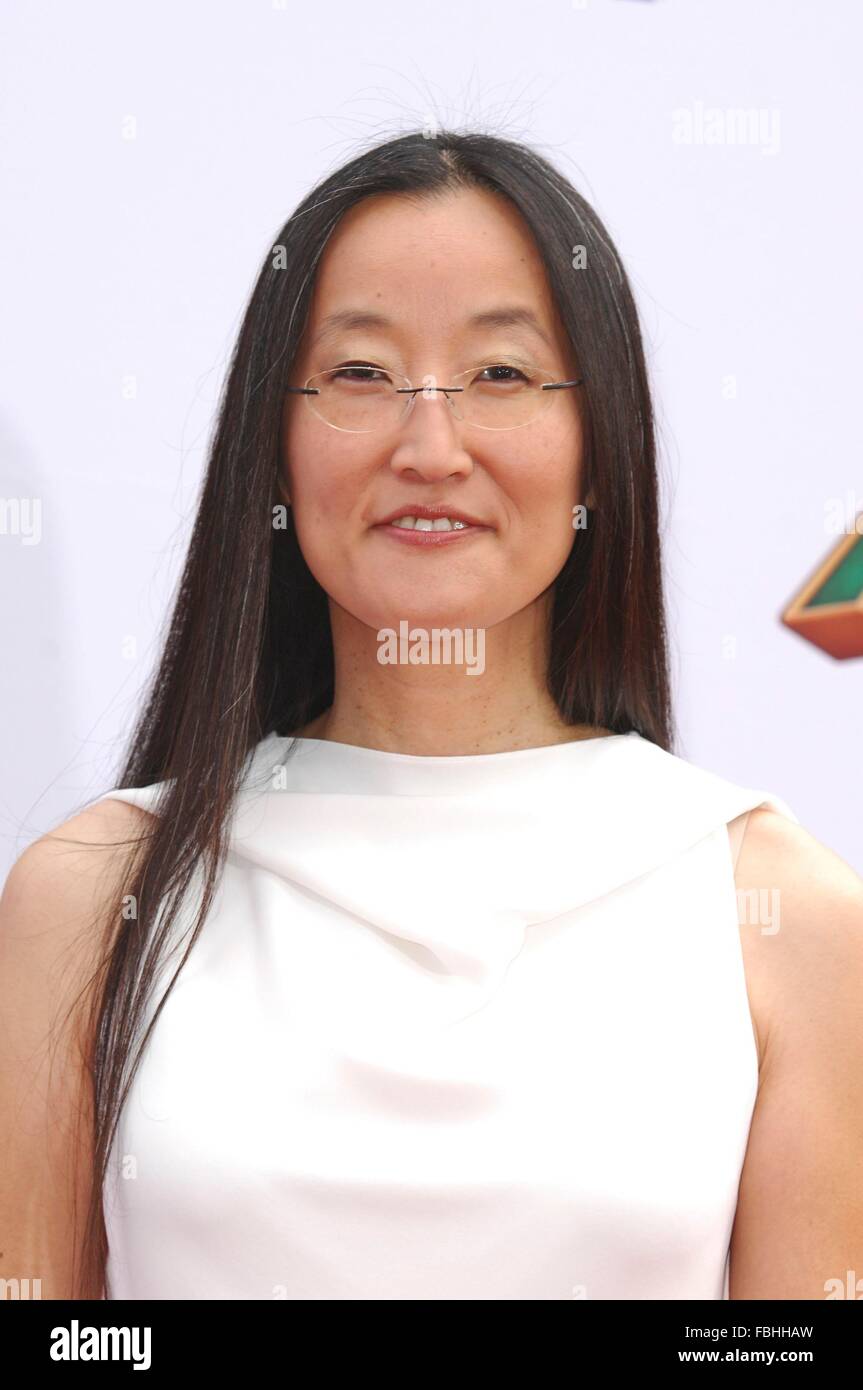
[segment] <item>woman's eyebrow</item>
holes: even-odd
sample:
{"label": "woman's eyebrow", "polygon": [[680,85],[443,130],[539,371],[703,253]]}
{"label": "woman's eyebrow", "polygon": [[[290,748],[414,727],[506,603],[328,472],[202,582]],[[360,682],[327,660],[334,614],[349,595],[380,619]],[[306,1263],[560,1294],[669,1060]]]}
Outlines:
{"label": "woman's eyebrow", "polygon": [[[465,325],[467,329],[525,327],[533,332],[549,347],[553,347],[551,340],[533,310],[525,306],[507,305],[477,312],[468,318]],[[367,329],[391,330],[397,326],[390,318],[376,311],[357,309],[343,309],[327,315],[322,321],[312,341],[312,347],[317,345],[341,331]]]}
{"label": "woman's eyebrow", "polygon": [[554,346],[534,311],[526,306],[507,305],[477,313],[468,320],[468,328],[509,328],[516,327],[527,328],[538,336],[549,348]]}
{"label": "woman's eyebrow", "polygon": [[391,320],[384,315],[373,311],[345,309],[327,315],[322,321],[312,341],[311,346],[316,346],[323,341],[341,331],[361,329],[387,329],[395,326]]}

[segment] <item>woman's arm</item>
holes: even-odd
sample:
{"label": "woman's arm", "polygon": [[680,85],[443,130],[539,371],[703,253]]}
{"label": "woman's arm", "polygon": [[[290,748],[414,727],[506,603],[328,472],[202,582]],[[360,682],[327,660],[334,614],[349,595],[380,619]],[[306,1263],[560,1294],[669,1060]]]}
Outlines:
{"label": "woman's arm", "polygon": [[[106,930],[106,907],[123,871],[128,851],[113,844],[144,829],[148,814],[119,801],[105,801],[83,811],[28,848],[13,865],[0,900],[0,1281],[6,1297],[57,1299],[75,1297],[72,1253],[82,1234],[92,1176],[92,1089],[82,1011],[75,1001],[89,999],[88,982],[112,934]],[[62,843],[65,835],[84,844]]]}
{"label": "woman's arm", "polygon": [[761,924],[750,912],[740,926],[746,937],[747,982],[756,998],[762,1058],[759,1088],[739,1191],[730,1257],[729,1292],[730,1299],[825,1299],[829,1296],[863,1298],[863,880],[838,856],[780,813],[758,808],[750,814],[737,865],[736,883],[739,894],[766,889],[762,902],[771,907]]}

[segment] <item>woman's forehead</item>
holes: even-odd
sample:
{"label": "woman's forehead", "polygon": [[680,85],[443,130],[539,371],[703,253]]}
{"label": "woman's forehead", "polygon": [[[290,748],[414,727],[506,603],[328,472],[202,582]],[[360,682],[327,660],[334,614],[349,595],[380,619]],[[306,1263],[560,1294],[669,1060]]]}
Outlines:
{"label": "woman's forehead", "polygon": [[507,199],[484,191],[465,190],[444,196],[419,200],[402,195],[376,195],[361,202],[348,212],[331,235],[318,264],[316,284],[322,297],[345,284],[361,287],[371,296],[384,285],[397,284],[402,288],[425,279],[435,282],[446,276],[493,278],[505,271],[518,287],[544,281],[543,263],[529,229]]}
{"label": "woman's forehead", "polygon": [[308,320],[308,347],[319,347],[354,332],[382,337],[421,326],[447,337],[472,337],[502,330],[547,351],[560,339],[556,312],[541,259],[528,229],[508,200],[481,191],[467,190],[440,198],[418,200],[400,195],[375,195],[351,209],[332,236],[319,262]]}

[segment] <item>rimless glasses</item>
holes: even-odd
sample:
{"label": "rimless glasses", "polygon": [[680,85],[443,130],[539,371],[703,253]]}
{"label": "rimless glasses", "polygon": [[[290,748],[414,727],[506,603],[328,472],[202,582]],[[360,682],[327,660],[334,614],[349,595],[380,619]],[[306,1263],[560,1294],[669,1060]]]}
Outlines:
{"label": "rimless glasses", "polygon": [[346,364],[311,375],[302,386],[287,386],[288,393],[304,395],[313,413],[326,424],[343,432],[366,433],[395,426],[406,418],[419,392],[428,399],[438,392],[444,395],[457,419],[486,430],[510,430],[530,424],[546,412],[556,391],[581,385],[585,378],[563,381],[552,381],[553,373],[531,364],[498,363],[469,369],[455,377],[453,386],[441,387],[430,385],[414,387],[406,376],[365,364]]}

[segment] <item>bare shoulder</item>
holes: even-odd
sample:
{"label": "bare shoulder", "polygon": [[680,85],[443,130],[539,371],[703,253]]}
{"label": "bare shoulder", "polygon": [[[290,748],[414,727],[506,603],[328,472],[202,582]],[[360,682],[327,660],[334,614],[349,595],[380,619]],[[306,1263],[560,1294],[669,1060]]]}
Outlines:
{"label": "bare shoulder", "polygon": [[33,842],[12,865],[0,897],[0,932],[5,940],[49,938],[58,946],[71,937],[86,920],[97,921],[107,896],[117,885],[136,847],[152,832],[156,817],[134,805],[109,798],[85,808]]}
{"label": "bare shoulder", "polygon": [[730,1297],[735,1298],[824,1298],[829,1288],[842,1286],[847,1270],[863,1268],[863,1211],[859,1198],[859,1174],[863,1157],[863,881],[850,865],[801,826],[765,807],[749,813],[735,871],[746,977],[759,1037],[759,1085],[740,1188],[732,1249]]}
{"label": "bare shoulder", "polygon": [[30,848],[56,846],[70,842],[78,842],[82,846],[99,847],[115,845],[152,830],[156,816],[128,802],[111,796],[86,807],[41,837]]}
{"label": "bare shoulder", "polygon": [[738,871],[749,877],[766,881],[772,875],[799,898],[808,893],[811,899],[817,899],[825,893],[853,898],[863,893],[863,880],[848,863],[804,828],[779,812],[765,807],[758,807],[747,813],[745,833],[738,862]]}
{"label": "bare shoulder", "polygon": [[863,880],[849,864],[800,825],[768,808],[755,808],[745,819],[745,831],[738,849],[735,873],[740,931],[749,988],[763,1060],[769,1048],[775,1052],[779,1042],[804,1044],[807,1028],[818,1026],[818,1004],[827,1009],[833,990],[856,978],[859,983],[863,969]]}

